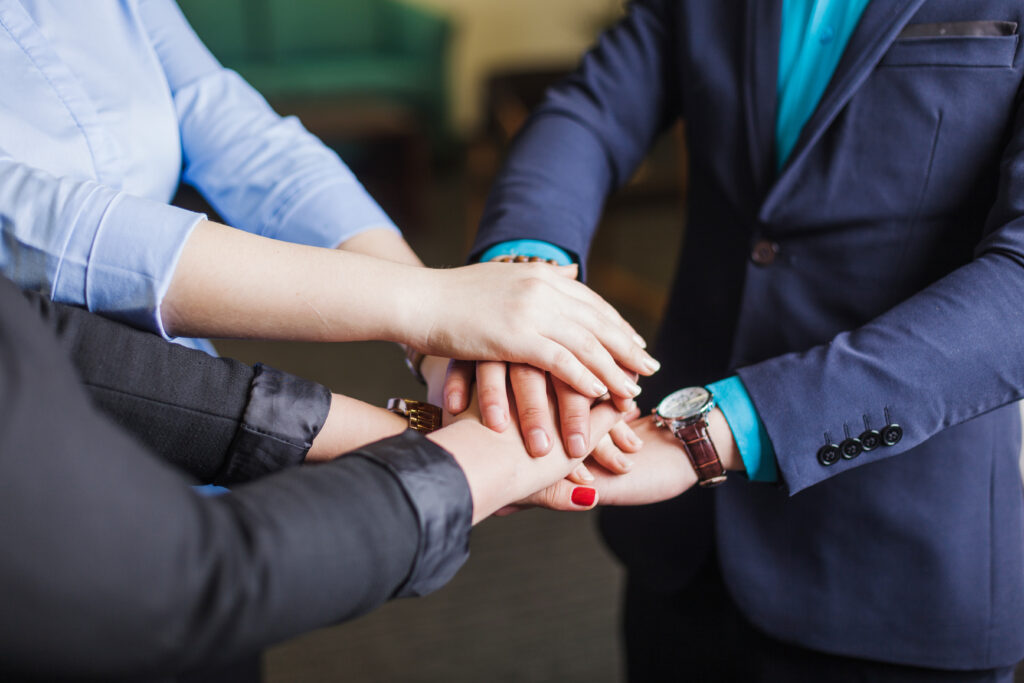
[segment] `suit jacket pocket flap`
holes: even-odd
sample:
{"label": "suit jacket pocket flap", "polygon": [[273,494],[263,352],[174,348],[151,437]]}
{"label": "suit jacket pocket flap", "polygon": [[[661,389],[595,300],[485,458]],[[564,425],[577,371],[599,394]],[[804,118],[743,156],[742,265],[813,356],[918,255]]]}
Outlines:
{"label": "suit jacket pocket flap", "polygon": [[[1008,35],[974,34],[964,35],[947,33],[943,34],[924,34],[901,37],[896,40],[880,62],[880,66],[898,66],[902,67],[923,66],[971,67],[1012,67],[1019,36],[1014,32]],[[984,24],[989,25],[989,29],[974,28],[981,30],[997,30],[990,25],[997,24],[1011,24],[1015,30],[1017,25],[1012,22],[958,22],[953,24],[910,25],[907,30],[917,26],[945,27]]]}

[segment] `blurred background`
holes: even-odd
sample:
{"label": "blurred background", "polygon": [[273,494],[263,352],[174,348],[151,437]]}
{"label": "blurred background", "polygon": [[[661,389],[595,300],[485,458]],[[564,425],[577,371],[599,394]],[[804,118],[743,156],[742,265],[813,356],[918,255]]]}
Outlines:
{"label": "blurred background", "polygon": [[[548,86],[571,69],[596,36],[624,12],[620,0],[177,0],[196,30],[219,59],[251,82],[281,114],[297,114],[309,130],[336,149],[403,230],[409,242],[429,267],[463,264],[490,184],[509,142]],[[598,539],[593,515],[530,511],[484,522],[473,531],[471,559],[451,584],[428,598],[394,603],[354,622],[307,635],[269,651],[263,660],[269,683],[489,681],[599,683],[623,678],[617,617],[622,570]],[[589,284],[618,308],[649,341],[654,338],[683,234],[687,163],[680,128],[667,132],[626,188],[610,201],[591,254]],[[219,352],[251,363],[259,361],[321,382],[333,389],[381,406],[391,396],[423,397],[424,391],[406,371],[400,349],[387,343],[311,344],[218,341]],[[191,188],[182,187],[177,204],[211,211]]]}

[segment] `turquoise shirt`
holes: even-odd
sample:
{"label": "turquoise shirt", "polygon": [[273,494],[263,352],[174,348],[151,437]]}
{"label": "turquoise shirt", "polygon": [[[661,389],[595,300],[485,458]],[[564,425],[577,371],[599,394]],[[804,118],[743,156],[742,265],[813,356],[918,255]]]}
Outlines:
{"label": "turquoise shirt", "polygon": [[[804,126],[812,115],[828,85],[869,0],[784,0],[782,10],[775,135],[776,168],[781,170],[792,151]],[[777,482],[778,473],[775,453],[765,428],[742,381],[735,375],[708,386],[730,427],[749,478],[754,481]],[[569,259],[565,252],[547,243],[528,240],[517,240],[494,245],[486,251],[482,260],[508,254],[552,258],[556,248],[559,262]]]}

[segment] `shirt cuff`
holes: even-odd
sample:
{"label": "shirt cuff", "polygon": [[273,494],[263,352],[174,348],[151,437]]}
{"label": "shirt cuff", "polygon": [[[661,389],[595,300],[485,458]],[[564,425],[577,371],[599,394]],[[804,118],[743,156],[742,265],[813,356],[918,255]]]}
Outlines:
{"label": "shirt cuff", "polygon": [[575,261],[568,252],[546,241],[522,239],[502,242],[494,245],[483,252],[480,257],[480,262],[487,262],[499,256],[518,256],[537,257],[555,260],[560,266],[572,265]]}
{"label": "shirt cuff", "polygon": [[257,363],[255,375],[251,383],[248,403],[228,453],[225,466],[215,480],[216,485],[239,484],[302,463],[313,441],[325,422],[331,405],[331,392],[322,385]]}
{"label": "shirt cuff", "polygon": [[397,477],[417,514],[420,530],[420,538],[415,561],[408,577],[395,597],[423,596],[438,589],[451,579],[469,557],[469,536],[472,524],[472,501],[468,483],[462,470],[449,453],[417,431],[407,430],[402,434],[374,443],[356,452],[382,465]]}
{"label": "shirt cuff", "polygon": [[75,229],[62,257],[60,276],[55,279],[53,297],[55,301],[85,306],[91,311],[158,333],[169,339],[163,326],[159,310],[185,244],[193,229],[206,216],[148,199],[118,192],[104,209],[101,217],[96,217],[97,230]]}
{"label": "shirt cuff", "polygon": [[706,387],[715,397],[716,404],[721,410],[731,430],[749,479],[753,481],[770,483],[778,481],[778,472],[775,452],[764,426],[744,385],[737,375],[711,384]]}

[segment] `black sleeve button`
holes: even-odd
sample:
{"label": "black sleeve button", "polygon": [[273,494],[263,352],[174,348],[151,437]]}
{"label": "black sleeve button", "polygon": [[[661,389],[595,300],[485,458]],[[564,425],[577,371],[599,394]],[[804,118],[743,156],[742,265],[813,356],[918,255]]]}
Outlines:
{"label": "black sleeve button", "polygon": [[865,431],[858,437],[861,443],[862,450],[866,452],[871,451],[880,446],[882,437],[879,431],[871,429]]}
{"label": "black sleeve button", "polygon": [[903,429],[897,424],[890,424],[882,430],[881,435],[882,443],[886,446],[892,446],[898,443],[903,438]]}
{"label": "black sleeve button", "polygon": [[839,461],[841,456],[839,447],[835,444],[827,444],[819,449],[817,453],[818,461],[824,466],[830,466]]}
{"label": "black sleeve button", "polygon": [[842,458],[847,459],[852,459],[860,455],[863,450],[861,441],[857,437],[852,437],[844,440],[839,446]]}

